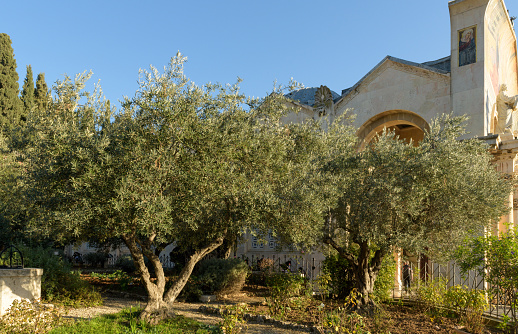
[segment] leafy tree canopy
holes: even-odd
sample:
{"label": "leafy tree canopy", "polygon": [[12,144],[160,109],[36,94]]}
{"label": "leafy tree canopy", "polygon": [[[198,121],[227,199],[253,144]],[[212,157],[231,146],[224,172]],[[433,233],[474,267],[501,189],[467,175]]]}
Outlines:
{"label": "leafy tree canopy", "polygon": [[512,185],[491,165],[491,156],[485,143],[476,139],[462,141],[457,139],[465,133],[463,125],[466,118],[446,115],[433,121],[423,140],[417,145],[408,145],[389,131],[384,131],[364,150],[353,155],[339,153],[327,166],[327,171],[334,175],[337,191],[341,194],[337,205],[330,210],[324,241],[338,251],[342,257],[349,261],[355,272],[358,292],[363,296],[359,303],[368,304],[382,259],[401,249],[416,253],[426,253],[436,258],[448,250],[453,250],[468,233],[481,230],[493,220],[498,220],[508,209],[507,204]]}
{"label": "leafy tree canopy", "polygon": [[[326,136],[317,123],[283,125],[281,119],[289,109],[282,95],[277,91],[261,100],[246,98],[236,85],[209,84],[198,88],[183,75],[184,59],[179,53],[162,72],[154,68],[140,73],[139,89],[133,98],[124,100],[120,113],[115,113],[96,91],[92,94],[82,92],[88,74],[78,75],[75,81],[67,78],[55,86],[56,97],[47,113],[35,113],[19,138],[31,138],[17,143],[24,148],[26,173],[22,176],[26,186],[23,198],[33,213],[32,227],[58,238],[65,238],[70,235],[85,238],[121,237],[129,248],[149,294],[149,302],[143,314],[145,319],[155,313],[166,314],[183,287],[197,262],[224,242],[226,237],[238,235],[250,227],[266,233],[270,228],[286,234],[291,230],[307,229],[306,233],[293,233],[294,240],[299,243],[315,242],[329,197],[315,185],[323,181],[319,159],[328,149]],[[176,283],[166,292],[164,273],[154,248],[157,244],[174,241],[191,247],[192,253]],[[144,263],[144,256],[152,262],[157,278],[156,282],[150,281],[150,274]]]}

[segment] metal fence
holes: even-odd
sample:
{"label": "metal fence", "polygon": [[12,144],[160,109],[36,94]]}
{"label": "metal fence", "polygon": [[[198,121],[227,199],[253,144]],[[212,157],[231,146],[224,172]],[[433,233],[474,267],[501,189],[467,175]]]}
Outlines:
{"label": "metal fence", "polygon": [[[131,256],[125,254],[116,256],[118,255],[109,254],[106,258],[104,262],[103,267],[112,268],[120,265],[122,261],[127,260],[132,262]],[[159,258],[161,263],[164,268],[173,268],[175,263],[171,261],[169,256],[160,256]],[[75,263],[80,263],[88,266],[93,264],[86,259],[83,259],[80,254],[81,258],[74,258],[71,260]]]}
{"label": "metal fence", "polygon": [[[505,290],[499,286],[490,284],[480,275],[478,271],[472,270],[462,274],[459,265],[453,262],[443,265],[427,261],[424,264],[419,261],[417,266],[411,264],[414,274],[414,285],[425,284],[431,280],[436,280],[440,279],[444,281],[448,287],[463,285],[470,289],[476,289],[484,292],[488,301],[488,306],[484,315],[495,318],[502,318],[506,316],[514,320],[516,313],[516,306],[513,304],[516,299],[516,291],[512,290]],[[415,297],[410,293],[408,293],[396,286],[393,290],[393,299],[412,299]]]}
{"label": "metal fence", "polygon": [[313,256],[303,256],[283,254],[279,255],[275,254],[258,256],[253,254],[248,255],[244,254],[241,257],[249,266],[252,271],[259,271],[261,268],[261,263],[265,263],[268,261],[273,272],[284,272],[299,273],[311,280],[318,278],[322,271],[322,260]]}

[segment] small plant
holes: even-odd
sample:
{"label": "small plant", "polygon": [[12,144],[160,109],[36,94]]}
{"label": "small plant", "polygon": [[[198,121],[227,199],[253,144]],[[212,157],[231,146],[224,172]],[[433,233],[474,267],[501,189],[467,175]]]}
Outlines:
{"label": "small plant", "polygon": [[248,306],[242,302],[241,304],[237,304],[232,306],[226,306],[223,313],[223,321],[219,324],[224,334],[236,334],[241,333],[242,329],[246,327],[246,321],[243,319],[244,315],[248,310]]}
{"label": "small plant", "polygon": [[332,278],[330,273],[323,273],[318,276],[317,281],[317,289],[321,296],[323,301],[325,301],[330,295],[331,294],[330,285]]}
{"label": "small plant", "polygon": [[[370,334],[370,332],[367,328],[367,326],[362,316],[355,312],[349,313],[348,310],[351,305],[351,299],[343,307],[339,307],[329,312],[325,313],[321,320],[321,327],[327,332],[335,333],[358,334]],[[356,298],[353,295],[352,298]]]}
{"label": "small plant", "polygon": [[9,310],[0,319],[0,332],[6,334],[38,334],[47,333],[55,327],[63,324],[62,315],[64,312],[60,307],[47,307],[36,301],[32,303],[26,300],[15,300]]}
{"label": "small plant", "polygon": [[477,334],[482,332],[485,326],[484,323],[483,314],[488,305],[488,302],[483,291],[468,288],[464,286],[455,286],[448,288],[444,296],[445,306],[455,311],[460,317],[461,321],[469,332]]}
{"label": "small plant", "polygon": [[425,312],[429,313],[432,318],[441,317],[445,315],[445,311],[444,307],[445,303],[445,296],[447,289],[447,281],[444,279],[434,279],[424,282],[423,282],[416,287],[414,289],[418,306]]}
{"label": "small plant", "polygon": [[514,327],[510,317],[508,315],[504,315],[502,318],[502,322],[497,325],[497,328],[505,332],[506,333],[510,333],[511,331]]}
{"label": "small plant", "polygon": [[294,297],[304,296],[309,297],[313,293],[310,284],[301,276],[297,274],[291,274],[283,273],[281,274],[275,274],[268,277],[267,282],[269,289],[269,296],[265,298],[271,315],[274,316],[280,317],[281,319],[285,317],[287,311],[291,311],[291,304]]}

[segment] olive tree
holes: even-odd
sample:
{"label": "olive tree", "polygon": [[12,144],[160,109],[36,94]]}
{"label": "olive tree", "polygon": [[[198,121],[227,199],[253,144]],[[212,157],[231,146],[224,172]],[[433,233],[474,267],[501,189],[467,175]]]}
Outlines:
{"label": "olive tree", "polygon": [[371,303],[370,297],[383,259],[401,249],[437,256],[447,250],[453,250],[468,233],[481,230],[493,220],[497,219],[509,209],[506,205],[512,186],[492,165],[487,145],[478,139],[457,140],[464,132],[463,124],[465,118],[446,115],[433,121],[422,142],[407,144],[389,131],[385,131],[362,151],[355,154],[338,155],[327,164],[326,171],[335,177],[334,182],[340,197],[336,205],[330,208],[326,226],[324,242],[337,250],[340,255],[349,262],[355,277],[355,287],[359,295],[358,305],[367,305]]}
{"label": "olive tree", "polygon": [[[82,94],[87,75],[79,75],[74,82],[69,77],[55,86],[55,98],[48,112],[38,113],[30,117],[24,138],[31,138],[24,148],[26,172],[23,176],[26,189],[24,198],[31,206],[33,227],[59,239],[72,235],[83,240],[120,237],[129,249],[148,294],[148,302],[142,314],[144,319],[159,319],[171,313],[171,306],[187,282],[197,262],[221,245],[226,238],[238,235],[248,228],[264,233],[268,231],[305,228],[314,234],[320,231],[327,199],[319,194],[318,186],[301,186],[305,183],[318,185],[320,174],[316,160],[326,149],[326,136],[315,123],[285,125],[280,121],[290,106],[278,92],[259,100],[250,99],[241,94],[237,85],[208,84],[200,87],[189,81],[183,73],[184,58],[178,54],[162,72],[154,68],[140,73],[139,88],[134,97],[124,99],[120,113],[110,109],[98,90],[92,94]],[[191,253],[185,266],[167,291],[163,268],[155,251],[157,245],[173,241],[190,247]],[[144,258],[148,258],[157,280],[152,280]],[[311,240],[301,234],[298,241]]]}

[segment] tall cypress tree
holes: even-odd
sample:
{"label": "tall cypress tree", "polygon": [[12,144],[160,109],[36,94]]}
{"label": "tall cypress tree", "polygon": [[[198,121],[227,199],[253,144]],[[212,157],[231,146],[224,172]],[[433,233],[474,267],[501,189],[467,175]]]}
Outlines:
{"label": "tall cypress tree", "polygon": [[26,75],[22,89],[21,95],[21,99],[24,105],[24,110],[25,116],[34,109],[35,103],[35,90],[34,85],[33,74],[31,65],[27,65],[27,71]]}
{"label": "tall cypress tree", "polygon": [[46,111],[47,108],[49,103],[50,96],[49,91],[47,85],[45,81],[45,74],[43,73],[39,73],[37,77],[36,83],[35,98],[35,108],[36,110],[41,112]]}
{"label": "tall cypress tree", "polygon": [[0,32],[0,127],[7,127],[9,128],[17,125],[23,117],[23,109],[21,101],[18,96],[19,92],[19,86],[18,81],[19,77],[16,71],[17,66],[14,57],[14,53],[11,45],[12,43],[9,35]]}

